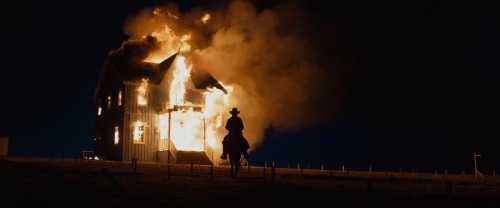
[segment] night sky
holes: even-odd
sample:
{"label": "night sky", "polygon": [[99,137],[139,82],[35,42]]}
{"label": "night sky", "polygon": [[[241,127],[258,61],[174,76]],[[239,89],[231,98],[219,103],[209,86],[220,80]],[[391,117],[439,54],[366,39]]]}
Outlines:
{"label": "night sky", "polygon": [[[483,154],[478,160],[482,171],[500,170],[499,122],[500,108],[499,98],[500,80],[498,54],[500,43],[498,3],[466,1],[335,1],[329,5],[306,3],[301,7],[305,12],[316,15],[310,24],[321,29],[316,31],[303,31],[314,43],[310,50],[320,50],[319,64],[333,65],[327,61],[338,59],[348,64],[332,66],[345,69],[327,73],[344,83],[322,89],[328,92],[343,92],[334,99],[326,97],[322,106],[331,106],[340,109],[329,122],[298,129],[283,129],[270,126],[260,147],[251,153],[251,162],[258,165],[275,161],[278,166],[294,165],[298,164],[338,169],[343,165],[352,169],[397,170],[444,171],[473,171],[473,151]],[[145,7],[164,3],[168,1],[45,1],[37,2],[8,0],[2,7],[3,23],[2,36],[3,62],[1,71],[0,136],[9,137],[9,156],[78,157],[81,150],[93,150],[93,137],[89,130],[94,127],[96,108],[92,100],[92,94],[104,62],[110,51],[116,49],[129,38],[123,31],[125,19]],[[201,5],[206,6],[212,4],[222,5],[230,1],[200,1],[190,0],[177,4],[182,12]],[[252,0],[258,10],[275,7],[286,1],[268,1]]]}

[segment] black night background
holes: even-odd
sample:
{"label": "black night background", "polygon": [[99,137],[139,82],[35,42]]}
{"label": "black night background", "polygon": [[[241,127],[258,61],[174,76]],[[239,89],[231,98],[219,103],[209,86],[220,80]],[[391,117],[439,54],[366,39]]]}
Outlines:
{"label": "black night background", "polygon": [[[367,169],[370,165],[377,169],[434,171],[432,170],[473,171],[473,151],[482,154],[479,160],[481,170],[487,172],[499,170],[498,119],[500,115],[498,89],[500,89],[498,51],[500,44],[498,4],[493,1],[337,1],[326,3],[299,1],[304,12],[316,15],[308,25],[317,29],[304,32],[312,44],[311,48],[331,70],[327,74],[343,85],[332,83],[332,89],[325,88],[325,92],[340,93],[342,97],[325,95],[323,106],[339,109],[329,122],[297,129],[278,129],[270,125],[259,147],[250,153],[254,164],[276,162],[278,166],[300,163],[339,169],[343,164],[352,169]],[[93,137],[89,130],[95,126],[96,106],[92,99],[92,94],[104,62],[110,51],[118,48],[128,37],[122,30],[127,18],[144,7],[165,4],[165,1],[16,1],[8,0],[2,4],[2,38],[3,60],[0,87],[0,136],[9,138],[9,156],[58,157],[80,157],[80,150],[93,150]],[[180,11],[189,11],[192,7],[215,5],[220,6],[230,1],[189,1],[177,1]],[[257,1],[252,1],[260,11],[272,8],[288,1]],[[339,59],[348,64],[336,66],[329,61]]]}

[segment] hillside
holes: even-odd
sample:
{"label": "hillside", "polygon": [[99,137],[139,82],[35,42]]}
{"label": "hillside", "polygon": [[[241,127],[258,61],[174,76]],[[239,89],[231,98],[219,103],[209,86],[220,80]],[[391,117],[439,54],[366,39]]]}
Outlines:
{"label": "hillside", "polygon": [[337,207],[343,206],[358,207],[500,207],[500,176],[488,176],[478,179],[472,175],[450,174],[352,171],[275,168],[274,178],[271,167],[253,166],[244,166],[237,178],[229,178],[229,166],[214,165],[212,173],[210,165],[171,164],[169,176],[167,164],[149,163],[138,163],[137,167],[125,162],[54,158],[35,158],[5,157],[0,159],[0,199],[3,207],[28,207],[34,205],[48,207],[285,207],[309,207],[314,206]]}

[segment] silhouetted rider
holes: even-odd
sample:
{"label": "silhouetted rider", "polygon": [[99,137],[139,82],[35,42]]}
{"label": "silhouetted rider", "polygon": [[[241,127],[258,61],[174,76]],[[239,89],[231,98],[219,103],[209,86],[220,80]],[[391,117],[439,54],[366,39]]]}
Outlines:
{"label": "silhouetted rider", "polygon": [[227,135],[225,137],[223,141],[223,153],[221,156],[222,159],[225,159],[227,156],[227,149],[225,145],[226,137],[230,137],[243,140],[242,143],[242,155],[243,153],[245,159],[248,159],[248,155],[247,150],[249,147],[247,140],[243,137],[242,132],[244,128],[244,126],[241,118],[237,116],[240,112],[237,108],[233,108],[232,111],[229,112],[232,116],[227,120],[225,128],[229,131]]}

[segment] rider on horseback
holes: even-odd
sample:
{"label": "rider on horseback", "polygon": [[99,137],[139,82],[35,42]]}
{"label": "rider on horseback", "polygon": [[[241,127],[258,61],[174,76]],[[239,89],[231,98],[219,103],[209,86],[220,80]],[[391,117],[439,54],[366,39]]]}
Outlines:
{"label": "rider on horseback", "polygon": [[237,108],[233,108],[230,112],[231,115],[232,113],[232,117],[231,117],[227,120],[225,128],[229,131],[228,135],[225,136],[223,142],[223,154],[221,155],[221,159],[226,159],[227,157],[227,153],[226,142],[228,137],[230,137],[243,140],[241,148],[245,159],[248,159],[248,155],[247,150],[249,148],[248,141],[244,138],[242,134],[242,130],[244,129],[244,126],[241,118],[237,116],[240,113]]}

